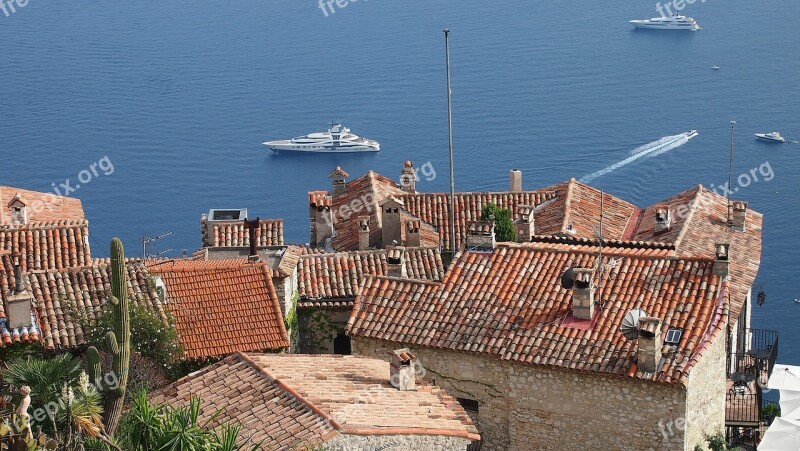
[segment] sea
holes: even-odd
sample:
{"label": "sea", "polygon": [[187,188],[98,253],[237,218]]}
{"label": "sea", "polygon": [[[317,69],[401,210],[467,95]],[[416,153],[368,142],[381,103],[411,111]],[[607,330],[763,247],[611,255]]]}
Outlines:
{"label": "sea", "polygon": [[[800,141],[800,3],[795,0],[700,0],[675,3],[704,28],[696,33],[635,30],[627,21],[659,16],[654,0],[556,1],[326,0],[98,2],[86,1],[23,0],[0,9],[0,184],[80,197],[90,224],[94,256],[105,256],[110,238],[121,236],[131,257],[141,255],[141,237],[167,236],[150,244],[148,253],[175,257],[200,247],[200,215],[212,208],[248,208],[251,217],[285,218],[287,243],[308,241],[307,191],[330,188],[329,173],[339,165],[355,178],[371,169],[398,180],[405,159],[426,170],[416,188],[421,191],[448,191],[449,175],[444,29],[450,30],[455,187],[458,191],[507,190],[509,169],[522,169],[525,189],[535,189],[576,177],[643,207],[699,184],[711,188],[724,186],[728,179],[731,120],[735,120],[733,169],[734,193],[764,215],[763,254],[756,289],[766,292],[766,303],[753,309],[753,327],[780,331],[780,362],[800,364],[799,285],[800,211],[800,144],[769,144],[755,141],[753,133],[778,130],[790,141]],[[341,121],[355,133],[381,141],[381,153],[364,155],[274,155],[260,143],[324,130],[331,121]],[[654,152],[653,144],[693,128],[699,136]]]}

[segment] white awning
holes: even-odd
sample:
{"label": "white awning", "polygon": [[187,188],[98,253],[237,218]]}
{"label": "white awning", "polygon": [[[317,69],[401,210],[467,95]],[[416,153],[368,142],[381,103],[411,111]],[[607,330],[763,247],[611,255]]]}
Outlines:
{"label": "white awning", "polygon": [[767,385],[767,388],[771,389],[786,390],[800,391],[800,367],[780,364],[775,364]]}
{"label": "white awning", "polygon": [[779,390],[780,398],[781,417],[788,420],[800,421],[800,391],[786,390]]}
{"label": "white awning", "polygon": [[788,451],[792,450],[796,451],[800,450],[800,422],[793,421],[778,417],[776,417],[765,433],[758,447],[758,451]]}

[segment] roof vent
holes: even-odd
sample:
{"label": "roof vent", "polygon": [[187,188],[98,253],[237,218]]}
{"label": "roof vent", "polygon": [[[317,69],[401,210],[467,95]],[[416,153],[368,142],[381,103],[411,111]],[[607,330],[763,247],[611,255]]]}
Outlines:
{"label": "roof vent", "polygon": [[401,391],[411,391],[415,390],[415,384],[417,360],[416,356],[407,348],[402,348],[392,352],[391,356],[390,371],[390,384]]}
{"label": "roof vent", "polygon": [[629,340],[637,339],[639,335],[639,323],[640,319],[646,317],[647,315],[645,311],[639,308],[635,308],[626,313],[621,326],[620,331],[625,338]]}

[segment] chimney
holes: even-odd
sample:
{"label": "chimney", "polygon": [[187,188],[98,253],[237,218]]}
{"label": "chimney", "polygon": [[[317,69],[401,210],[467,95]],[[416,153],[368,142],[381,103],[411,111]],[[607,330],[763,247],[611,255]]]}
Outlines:
{"label": "chimney", "polygon": [[637,354],[638,360],[638,370],[648,373],[656,373],[661,360],[662,341],[661,334],[661,319],[652,317],[641,317],[639,320],[638,331],[638,350]]}
{"label": "chimney", "polygon": [[387,265],[387,277],[407,278],[407,272],[405,262],[405,249],[402,247],[391,247],[387,249],[386,255]]}
{"label": "chimney", "polygon": [[744,201],[733,201],[732,206],[731,227],[735,230],[740,231],[744,231],[745,227],[746,218],[748,203]]}
{"label": "chimney", "polygon": [[391,352],[390,375],[390,384],[401,391],[415,391],[415,384],[417,360],[408,348],[403,348]]}
{"label": "chimney", "polygon": [[529,242],[535,234],[534,229],[534,213],[535,207],[528,205],[518,205],[517,210],[518,216],[515,224],[516,228],[517,241],[521,243]]}
{"label": "chimney", "polygon": [[339,166],[337,166],[333,172],[329,176],[332,180],[332,194],[334,197],[339,195],[345,192],[346,188],[346,180],[350,175]]}
{"label": "chimney", "polygon": [[18,328],[32,327],[32,304],[33,298],[26,287],[18,260],[14,268],[14,273],[15,283],[13,291],[6,298],[5,313],[6,311],[7,328],[12,330]]}
{"label": "chimney", "polygon": [[510,182],[510,192],[522,192],[522,172],[517,169],[512,169],[509,174]]}
{"label": "chimney", "polygon": [[403,201],[393,197],[389,197],[380,203],[381,211],[381,231],[382,247],[393,246],[401,245],[401,211],[404,207]]}
{"label": "chimney", "polygon": [[717,243],[715,246],[715,257],[713,265],[713,273],[723,279],[728,277],[730,261],[729,259],[730,245],[729,243]]}
{"label": "chimney", "polygon": [[594,269],[590,268],[573,268],[574,280],[572,306],[572,310],[573,318],[581,320],[592,320],[594,315],[594,296],[595,288],[593,280],[594,274]]}
{"label": "chimney", "polygon": [[248,230],[249,250],[248,261],[254,262],[259,260],[257,249],[257,237],[256,230],[259,228],[260,220],[258,217],[254,220],[244,219],[244,225]]}
{"label": "chimney", "polygon": [[412,193],[416,192],[415,186],[416,178],[416,170],[413,166],[413,163],[408,159],[404,164],[404,166],[401,172],[401,189],[405,192]]}
{"label": "chimney", "polygon": [[658,235],[666,232],[670,230],[671,222],[671,213],[669,205],[658,205],[655,207],[654,226],[654,235]]}
{"label": "chimney", "polygon": [[326,191],[314,191],[309,193],[309,214],[310,230],[311,234],[310,239],[310,245],[316,248],[320,248],[324,247],[328,239],[332,238],[333,234],[333,224],[331,214],[331,208],[332,200]]}
{"label": "chimney", "polygon": [[414,219],[406,221],[406,240],[405,245],[409,247],[417,247],[421,246],[421,238],[420,233],[421,221],[418,219]]}
{"label": "chimney", "polygon": [[358,250],[363,251],[369,249],[370,245],[370,216],[358,216],[359,232],[359,239]]}
{"label": "chimney", "polygon": [[481,220],[470,223],[468,226],[466,242],[466,246],[468,250],[477,251],[490,251],[494,249],[496,245],[495,228],[493,222]]}

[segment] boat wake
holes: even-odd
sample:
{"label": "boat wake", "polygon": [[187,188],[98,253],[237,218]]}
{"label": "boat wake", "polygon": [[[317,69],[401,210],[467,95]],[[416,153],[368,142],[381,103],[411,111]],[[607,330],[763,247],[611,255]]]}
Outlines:
{"label": "boat wake", "polygon": [[666,136],[657,140],[638,147],[632,151],[628,157],[614,164],[593,173],[587,175],[581,178],[579,182],[587,183],[597,178],[612,172],[646,156],[652,157],[657,156],[677,148],[685,144],[692,138],[698,135],[696,130],[692,130],[676,135]]}

